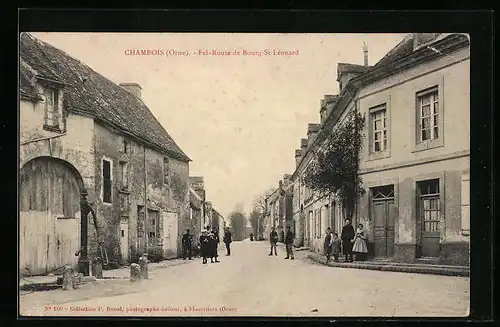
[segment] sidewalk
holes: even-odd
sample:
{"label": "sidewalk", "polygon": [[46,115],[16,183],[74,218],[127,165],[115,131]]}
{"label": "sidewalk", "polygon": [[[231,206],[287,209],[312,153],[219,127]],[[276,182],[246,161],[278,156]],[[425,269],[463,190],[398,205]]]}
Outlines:
{"label": "sidewalk", "polygon": [[[62,275],[52,275],[40,276],[20,277],[19,284],[21,290],[29,289],[40,290],[61,289],[62,285],[57,285],[57,279]],[[130,276],[130,266],[121,266],[120,268],[111,270],[103,270],[103,278],[98,280],[104,281],[110,279],[128,279]],[[197,259],[192,260],[174,259],[162,261],[158,263],[149,263],[148,270],[151,271],[158,269],[171,267],[182,264],[192,262]],[[97,279],[92,276],[84,276],[83,283],[93,282]]]}
{"label": "sidewalk", "polygon": [[385,271],[399,272],[412,273],[429,274],[451,276],[469,277],[470,270],[469,267],[427,264],[397,263],[399,262],[369,260],[349,263],[350,262],[338,262],[330,261],[328,264],[324,255],[317,253],[308,254],[308,258],[313,261],[318,263],[332,267],[358,269],[363,269]]}

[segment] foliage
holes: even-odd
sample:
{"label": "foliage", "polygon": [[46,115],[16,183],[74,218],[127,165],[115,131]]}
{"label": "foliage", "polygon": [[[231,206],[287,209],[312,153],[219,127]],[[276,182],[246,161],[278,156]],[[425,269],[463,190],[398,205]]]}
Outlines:
{"label": "foliage", "polygon": [[264,221],[263,216],[260,212],[255,209],[254,208],[250,214],[249,219],[249,220],[253,230],[253,233],[258,236],[262,235],[264,231]]}
{"label": "foliage", "polygon": [[242,212],[234,210],[229,216],[229,218],[231,222],[231,227],[233,231],[233,239],[237,241],[238,240],[243,240],[245,233],[246,225],[247,221],[245,216]]}
{"label": "foliage", "polygon": [[155,247],[153,248],[149,248],[148,251],[148,259],[150,262],[154,262],[154,263],[162,261],[164,259],[163,250],[161,247]]}
{"label": "foliage", "polygon": [[322,194],[332,193],[336,194],[348,217],[352,217],[354,213],[354,209],[359,196],[364,194],[364,190],[362,186],[362,180],[358,174],[360,152],[363,144],[363,136],[361,133],[364,123],[364,119],[358,112],[352,112],[334,131],[327,136],[324,146],[317,150],[311,163],[305,171],[304,182],[307,187]]}

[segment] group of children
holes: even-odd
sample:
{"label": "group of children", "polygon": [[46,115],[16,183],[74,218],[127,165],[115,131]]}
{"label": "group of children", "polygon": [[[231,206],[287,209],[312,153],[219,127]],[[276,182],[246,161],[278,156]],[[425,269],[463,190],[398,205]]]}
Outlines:
{"label": "group of children", "polygon": [[218,231],[215,229],[212,230],[208,227],[202,231],[202,234],[199,239],[200,254],[202,257],[202,263],[207,264],[209,258],[211,259],[211,263],[218,263],[218,253],[217,249],[220,242]]}

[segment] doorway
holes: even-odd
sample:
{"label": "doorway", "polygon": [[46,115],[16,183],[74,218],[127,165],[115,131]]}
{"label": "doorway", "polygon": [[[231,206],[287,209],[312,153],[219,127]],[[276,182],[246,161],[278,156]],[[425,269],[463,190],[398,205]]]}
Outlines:
{"label": "doorway", "polygon": [[440,223],[441,209],[440,198],[439,179],[434,179],[432,180],[422,181],[417,183],[418,199],[418,221],[420,225],[420,257],[438,257],[440,250]]}
{"label": "doorway", "polygon": [[392,184],[387,186],[377,187],[371,189],[372,209],[372,220],[374,223],[374,229],[373,233],[374,237],[374,257],[379,258],[390,258],[393,256],[395,235],[395,221],[397,208],[394,201],[394,187]]}
{"label": "doorway", "polygon": [[120,235],[120,242],[122,261],[125,263],[129,261],[129,226],[127,221],[122,220],[120,224],[120,230],[121,228]]}

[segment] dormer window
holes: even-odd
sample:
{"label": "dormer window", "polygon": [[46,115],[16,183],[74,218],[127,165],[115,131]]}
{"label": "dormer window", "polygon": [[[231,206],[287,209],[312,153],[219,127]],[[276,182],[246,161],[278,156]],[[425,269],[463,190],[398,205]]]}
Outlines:
{"label": "dormer window", "polygon": [[44,123],[44,129],[52,131],[57,131],[61,132],[65,129],[64,126],[64,122],[61,108],[59,98],[59,90],[52,88],[44,88],[43,93]]}

